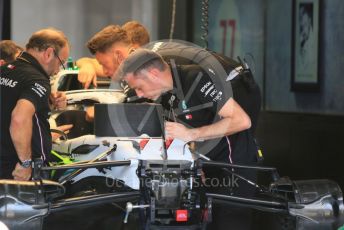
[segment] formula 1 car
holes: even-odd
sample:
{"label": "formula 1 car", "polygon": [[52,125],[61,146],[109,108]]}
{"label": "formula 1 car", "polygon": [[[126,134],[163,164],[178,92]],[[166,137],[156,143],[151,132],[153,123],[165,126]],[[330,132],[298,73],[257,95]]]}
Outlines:
{"label": "formula 1 car", "polygon": [[[279,178],[271,183],[268,189],[262,189],[261,193],[270,198],[249,198],[220,194],[214,194],[208,193],[204,194],[207,199],[202,202],[201,193],[198,187],[194,186],[201,177],[200,169],[204,167],[218,167],[225,168],[245,167],[201,160],[160,160],[123,160],[76,164],[54,167],[35,167],[41,170],[73,170],[70,175],[88,168],[99,170],[111,167],[119,170],[123,169],[122,173],[130,176],[139,178],[139,188],[121,192],[110,192],[68,197],[64,197],[68,185],[48,180],[42,180],[39,176],[30,182],[24,182],[5,180],[0,180],[1,220],[11,229],[41,229],[43,218],[49,214],[66,210],[76,206],[95,206],[103,203],[120,202],[127,201],[126,210],[127,214],[124,220],[125,223],[130,212],[136,209],[141,212],[143,217],[141,225],[148,229],[200,229],[211,221],[211,213],[213,204],[219,202],[231,205],[249,207],[263,211],[278,213],[286,213],[296,218],[295,229],[336,229],[343,224],[343,215],[344,210],[341,190],[336,183],[327,180],[293,181],[283,178]],[[248,168],[252,170],[275,170],[272,168]],[[131,174],[131,167],[136,167],[136,174]],[[111,155],[116,155],[115,147],[111,152]],[[76,177],[71,176],[70,180]]]}
{"label": "formula 1 car", "polygon": [[[66,157],[73,162],[63,165],[43,167],[40,161],[35,162],[33,181],[27,182],[8,180],[0,180],[0,211],[1,221],[11,229],[41,229],[43,220],[48,215],[77,207],[93,207],[100,204],[126,202],[126,215],[123,221],[127,222],[130,213],[136,211],[140,213],[140,224],[143,229],[203,229],[212,219],[212,207],[218,203],[251,208],[266,212],[286,214],[293,217],[294,229],[336,229],[344,224],[344,209],[342,191],[334,181],[324,180],[292,181],[287,178],[280,178],[275,168],[237,165],[214,162],[195,152],[186,144],[178,140],[166,141],[163,132],[163,126],[159,117],[160,106],[153,104],[129,105],[119,104],[103,105],[96,105],[96,120],[97,112],[106,110],[101,119],[102,126],[95,120],[95,135],[87,135],[57,143],[54,149],[62,159]],[[270,172],[272,180],[268,187],[251,182],[239,175],[240,179],[246,181],[257,189],[258,195],[252,198],[223,194],[206,193],[200,185],[202,178],[201,170],[207,167],[216,167],[224,169],[246,168],[244,169]],[[140,117],[150,111],[147,122],[139,129],[141,123],[134,120],[124,121],[120,115],[122,110],[127,114],[135,114],[134,118]],[[82,183],[91,177],[98,177],[98,185]],[[48,180],[44,179],[44,172],[52,172],[56,173]],[[118,117],[118,122],[108,118],[115,110]],[[142,134],[150,131],[149,136]],[[119,137],[125,133],[127,137]],[[94,186],[91,190],[88,186]]]}
{"label": "formula 1 car", "polygon": [[60,125],[69,124],[73,124],[73,128],[69,131],[68,137],[73,138],[93,133],[93,127],[92,123],[86,120],[86,110],[91,107],[96,103],[120,103],[124,101],[125,95],[120,87],[108,79],[101,78],[98,82],[98,89],[83,89],[82,85],[78,80],[78,70],[63,70],[51,78],[51,86],[52,92],[61,91],[65,91],[67,102],[67,108],[62,111],[57,110],[53,111],[49,119],[50,126],[54,132],[59,132],[55,128]]}

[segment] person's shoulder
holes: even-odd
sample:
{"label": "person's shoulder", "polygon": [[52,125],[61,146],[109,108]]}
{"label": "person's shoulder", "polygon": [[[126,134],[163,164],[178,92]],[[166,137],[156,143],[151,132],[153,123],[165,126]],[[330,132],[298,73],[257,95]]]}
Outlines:
{"label": "person's shoulder", "polygon": [[2,66],[1,67],[1,73],[2,77],[4,75],[16,77],[17,76],[23,76],[24,74],[20,65],[15,61],[14,62],[8,63]]}
{"label": "person's shoulder", "polygon": [[227,73],[229,73],[233,70],[242,65],[237,61],[234,59],[219,53],[215,52],[211,52],[212,56],[215,57],[216,60]]}
{"label": "person's shoulder", "polygon": [[201,73],[202,75],[206,74],[206,73],[203,68],[199,65],[195,64],[189,64],[187,65],[179,65],[179,72],[183,75],[185,75],[191,77],[191,76],[195,77]]}
{"label": "person's shoulder", "polygon": [[240,65],[240,63],[234,59],[227,56],[223,54],[213,51],[209,51],[217,60],[221,62],[225,62],[229,65],[236,66]]}
{"label": "person's shoulder", "polygon": [[181,81],[183,82],[186,87],[190,87],[194,84],[195,84],[196,88],[206,84],[211,84],[212,80],[208,73],[200,66],[196,64],[192,64],[190,65],[181,65],[180,64],[178,73],[179,73]]}
{"label": "person's shoulder", "polygon": [[159,41],[157,42],[153,42],[146,45],[144,47],[158,53],[166,51],[173,51],[178,50],[182,48],[186,48],[187,46],[181,43],[172,41],[168,42],[169,41]]}
{"label": "person's shoulder", "polygon": [[17,61],[13,61],[15,62],[8,64],[5,68],[4,74],[5,74],[11,77],[11,78],[15,78],[23,82],[24,83],[28,83],[37,81],[44,82],[50,82],[48,78],[36,68],[26,63],[21,62]]}
{"label": "person's shoulder", "polygon": [[14,63],[16,63],[18,71],[19,71],[25,74],[30,74],[32,77],[37,78],[46,78],[44,74],[35,66],[33,64],[24,62],[17,61]]}
{"label": "person's shoulder", "polygon": [[185,71],[189,71],[202,70],[202,67],[200,65],[196,64],[186,64],[184,65],[179,65],[181,69]]}

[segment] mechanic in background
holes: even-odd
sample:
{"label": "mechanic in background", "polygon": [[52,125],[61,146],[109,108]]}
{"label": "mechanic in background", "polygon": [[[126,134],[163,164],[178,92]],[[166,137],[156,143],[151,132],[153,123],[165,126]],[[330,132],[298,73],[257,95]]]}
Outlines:
{"label": "mechanic in background", "polygon": [[[86,90],[92,84],[97,88],[97,77],[110,77],[114,74],[111,72],[104,72],[103,68],[96,59],[92,58],[85,57],[79,59],[76,63],[79,68],[78,79],[84,86]],[[143,25],[136,21],[129,21],[120,27],[115,26],[119,28],[111,30],[113,31],[108,30],[108,41],[104,41],[108,43],[112,36],[116,37],[115,33],[121,33],[125,31],[127,35],[124,43],[129,39],[130,44],[130,48],[133,49],[138,48],[149,43],[150,39],[149,34],[147,30]],[[112,32],[114,34],[109,34]]]}
{"label": "mechanic in background", "polygon": [[0,66],[4,65],[7,63],[13,62],[16,58],[23,50],[23,48],[19,46],[14,42],[10,40],[4,40],[0,41]]}
{"label": "mechanic in background", "polygon": [[[77,61],[78,68],[80,68],[78,78],[82,77],[86,81],[85,87],[89,85],[93,80],[93,85],[96,81],[96,76],[105,77],[113,77],[118,67],[129,54],[146,42],[149,41],[149,35],[146,29],[140,24],[136,22],[127,22],[124,26],[114,25],[110,25],[104,28],[93,36],[87,43],[87,46],[91,54],[95,55],[96,59],[88,58],[83,58]],[[86,112],[86,120],[91,122],[94,118],[94,107],[89,107]],[[130,95],[126,98],[130,98],[132,92],[135,93],[133,90],[129,90],[126,86],[123,86],[125,93]],[[135,28],[135,30],[130,33],[132,37],[129,37],[127,31],[122,28]],[[144,100],[136,101],[137,102],[141,102]]]}
{"label": "mechanic in background", "polygon": [[[50,106],[49,99],[51,91],[49,77],[59,71],[61,65],[63,65],[69,56],[69,42],[63,32],[52,28],[40,30],[34,33],[29,40],[26,46],[26,52],[22,52],[14,62],[1,67],[0,75],[1,103],[1,141],[0,146],[1,150],[0,173],[0,178],[5,179],[13,178],[17,180],[30,180],[32,171],[32,158],[41,158],[46,162],[51,149],[51,140],[50,127],[48,122],[48,118],[50,114]],[[65,105],[65,99],[57,100],[60,97],[53,98],[52,101],[53,106],[58,107]]]}

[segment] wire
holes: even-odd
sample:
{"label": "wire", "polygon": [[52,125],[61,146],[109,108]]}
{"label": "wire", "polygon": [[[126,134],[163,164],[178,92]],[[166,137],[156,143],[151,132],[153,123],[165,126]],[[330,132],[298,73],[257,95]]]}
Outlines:
{"label": "wire", "polygon": [[203,48],[207,49],[208,47],[208,34],[209,16],[209,1],[211,0],[202,0],[202,11],[201,28],[204,32],[201,37],[201,38],[204,42],[205,43],[205,47]]}
{"label": "wire", "polygon": [[174,32],[175,25],[175,21],[176,7],[176,0],[173,0],[172,7],[171,25],[170,29],[169,40],[172,41]]}
{"label": "wire", "polygon": [[68,140],[68,138],[67,134],[62,131],[58,129],[50,129],[51,132],[56,133],[57,133],[62,136],[64,140]]}

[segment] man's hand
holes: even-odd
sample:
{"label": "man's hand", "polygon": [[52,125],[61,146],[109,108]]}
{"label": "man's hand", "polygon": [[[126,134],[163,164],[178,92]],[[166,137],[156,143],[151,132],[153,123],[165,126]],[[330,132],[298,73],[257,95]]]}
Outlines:
{"label": "man's hand", "polygon": [[85,117],[86,121],[91,122],[95,121],[94,120],[94,106],[91,106],[86,108],[86,113]]}
{"label": "man's hand", "polygon": [[166,139],[170,138],[172,139],[176,138],[182,140],[186,142],[197,140],[196,135],[196,133],[194,129],[190,129],[179,123],[175,122],[167,122],[165,123]]}
{"label": "man's hand", "polygon": [[96,89],[97,85],[97,76],[99,76],[102,71],[102,67],[100,65],[95,59],[85,57],[78,60],[77,59],[76,65],[79,67],[78,80],[81,84],[82,83],[85,89],[89,88],[91,83],[93,84]]}
{"label": "man's hand", "polygon": [[96,71],[93,64],[88,63],[84,63],[81,67],[80,65],[78,76],[78,81],[82,83],[85,89],[88,89],[92,83],[95,88],[97,87],[97,76]]}
{"label": "man's hand", "polygon": [[50,98],[51,106],[52,104],[53,108],[60,110],[65,109],[67,105],[67,101],[66,96],[64,92],[58,91],[59,92],[55,92],[51,93]]}
{"label": "man's hand", "polygon": [[[72,124],[68,124],[66,125],[62,125],[55,128],[56,129],[61,131],[65,133],[66,134],[68,134],[70,129],[74,126]],[[53,141],[54,141],[60,137],[61,137],[61,134],[55,132],[51,132],[52,140]]]}
{"label": "man's hand", "polygon": [[32,168],[31,167],[27,168],[22,167],[20,163],[17,163],[15,168],[12,173],[14,180],[27,181],[31,179]]}

